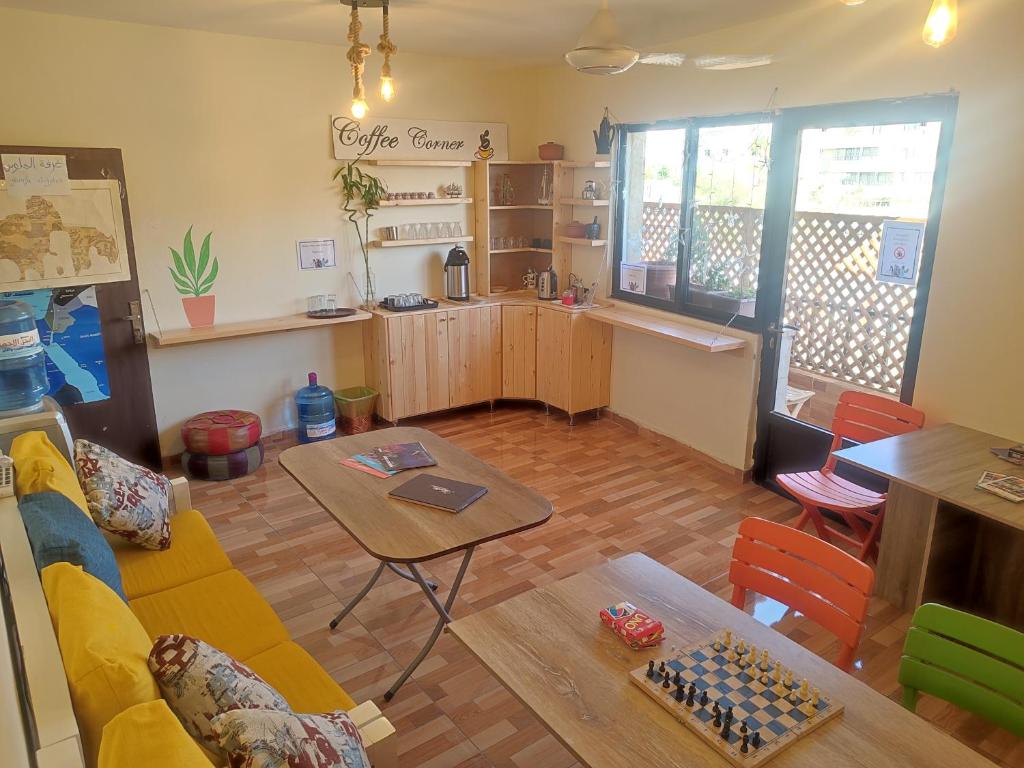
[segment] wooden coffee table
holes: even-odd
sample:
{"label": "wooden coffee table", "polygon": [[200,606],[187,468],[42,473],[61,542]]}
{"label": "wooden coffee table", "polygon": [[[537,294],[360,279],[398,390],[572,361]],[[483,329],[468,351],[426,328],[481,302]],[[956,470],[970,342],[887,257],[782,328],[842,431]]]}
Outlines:
{"label": "wooden coffee table", "polygon": [[[919,766],[930,768],[991,768],[994,764],[882,695],[748,615],[642,554],[632,554],[544,587],[537,588],[450,624],[448,628],[583,764],[592,768],[729,766],[727,759],[691,732],[629,680],[629,672],[668,655],[672,646],[686,647],[726,628],[764,649],[846,707],[844,712],[778,753],[769,765],[814,768],[864,768],[876,766]],[[598,620],[599,609],[623,601],[630,601],[665,622],[667,636],[661,648],[633,652]]]}
{"label": "wooden coffee table", "polygon": [[[390,700],[430,651],[446,624],[452,620],[450,613],[475,548],[481,544],[544,524],[553,512],[549,500],[425,429],[398,427],[289,448],[280,454],[279,464],[372,556],[381,562],[365,586],[330,624],[332,630],[367,595],[386,568],[419,585],[439,616],[437,625],[422,650],[385,694],[385,700]],[[458,514],[390,498],[389,491],[422,472],[485,486],[489,493]],[[341,465],[340,461],[382,445],[420,441],[438,462],[436,467],[402,472],[384,480]],[[424,578],[416,564],[459,552],[463,553],[463,560],[444,604],[434,593],[438,587]],[[407,566],[408,571],[397,566],[398,562]]]}

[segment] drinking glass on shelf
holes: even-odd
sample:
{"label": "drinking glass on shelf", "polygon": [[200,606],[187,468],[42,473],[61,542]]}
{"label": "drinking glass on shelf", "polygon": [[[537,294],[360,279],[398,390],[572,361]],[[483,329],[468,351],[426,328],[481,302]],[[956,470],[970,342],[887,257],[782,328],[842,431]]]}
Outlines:
{"label": "drinking glass on shelf", "polygon": [[418,223],[416,226],[417,239],[426,239],[429,235],[429,226],[425,223]]}
{"label": "drinking glass on shelf", "polygon": [[452,224],[451,222],[443,222],[439,225],[440,227],[440,237],[445,238],[451,238],[454,236]]}
{"label": "drinking glass on shelf", "polygon": [[401,239],[408,240],[415,239],[416,235],[416,228],[414,224],[403,224],[401,227]]}
{"label": "drinking glass on shelf", "polygon": [[426,225],[426,239],[437,239],[440,237],[438,224],[435,222],[431,222]]}
{"label": "drinking glass on shelf", "polygon": [[463,235],[463,231],[460,222],[450,222],[451,228],[451,236],[455,238],[461,238]]}

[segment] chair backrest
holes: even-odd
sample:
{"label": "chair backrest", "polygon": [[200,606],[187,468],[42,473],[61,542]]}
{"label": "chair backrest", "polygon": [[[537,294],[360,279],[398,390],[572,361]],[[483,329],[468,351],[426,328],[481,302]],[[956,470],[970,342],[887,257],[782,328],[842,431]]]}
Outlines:
{"label": "chair backrest", "polygon": [[747,518],[740,523],[737,539],[734,544],[730,569],[730,581],[736,585],[775,599],[802,613],[833,633],[848,647],[855,647],[859,642],[874,582],[874,571],[870,566],[842,550],[815,537],[793,528],[758,518]]}
{"label": "chair backrest", "polygon": [[936,696],[983,717],[1024,738],[1024,633],[982,618],[938,604],[923,604],[915,613],[906,640],[899,672],[900,685]]}
{"label": "chair backrest", "polygon": [[844,391],[840,396],[834,415],[831,429],[834,435],[828,458],[824,468],[826,472],[834,470],[837,460],[831,453],[841,448],[844,439],[860,443],[865,443],[922,429],[926,415],[921,411],[903,403],[877,395],[856,391]]}

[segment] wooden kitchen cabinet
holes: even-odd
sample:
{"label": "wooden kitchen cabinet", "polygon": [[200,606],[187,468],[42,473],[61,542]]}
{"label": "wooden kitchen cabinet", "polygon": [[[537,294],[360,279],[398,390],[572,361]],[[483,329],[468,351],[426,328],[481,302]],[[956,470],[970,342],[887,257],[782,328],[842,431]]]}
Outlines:
{"label": "wooden kitchen cabinet", "polygon": [[502,374],[502,315],[500,306],[483,306],[455,310],[447,312],[448,350],[449,406],[454,407],[497,399],[502,396],[501,378]]}
{"label": "wooden kitchen cabinet", "polygon": [[501,370],[501,397],[506,398],[535,399],[537,388],[536,364],[537,360],[537,306],[508,305],[502,307],[501,326],[502,345]]}
{"label": "wooden kitchen cabinet", "polygon": [[537,399],[569,413],[570,417],[577,413],[607,406],[610,401],[610,382],[612,331],[610,326],[588,319],[584,313],[572,314],[541,306],[537,311]]}

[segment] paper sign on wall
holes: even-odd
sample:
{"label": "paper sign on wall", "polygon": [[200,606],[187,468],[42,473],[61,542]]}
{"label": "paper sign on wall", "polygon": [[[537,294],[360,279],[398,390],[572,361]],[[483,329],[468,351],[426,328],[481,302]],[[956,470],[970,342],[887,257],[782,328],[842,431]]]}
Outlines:
{"label": "paper sign on wall", "polygon": [[646,290],[646,267],[641,265],[620,264],[620,288],[622,291],[640,294],[645,294]]}
{"label": "paper sign on wall", "polygon": [[484,160],[508,160],[507,125],[497,123],[479,123],[400,119],[369,119],[357,120],[348,116],[335,116],[331,119],[335,158],[340,160],[356,158],[402,160],[448,160],[461,161]]}
{"label": "paper sign on wall", "polygon": [[19,197],[28,197],[34,195],[71,195],[66,157],[61,155],[16,154],[0,154],[8,194]]}
{"label": "paper sign on wall", "polygon": [[884,282],[908,285],[915,285],[917,281],[919,260],[922,248],[926,222],[887,220],[882,225],[881,241],[876,278],[879,282]]}
{"label": "paper sign on wall", "polygon": [[336,260],[335,241],[331,239],[317,239],[313,240],[296,241],[299,268],[302,270],[331,268],[337,266]]}

